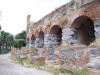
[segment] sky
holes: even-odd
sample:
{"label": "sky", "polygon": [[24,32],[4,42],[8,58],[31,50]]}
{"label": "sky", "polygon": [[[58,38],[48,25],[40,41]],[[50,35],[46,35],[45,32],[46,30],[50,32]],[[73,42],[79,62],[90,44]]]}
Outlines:
{"label": "sky", "polygon": [[57,8],[62,5],[68,2],[70,0],[0,0],[0,8],[1,14],[0,19],[0,23],[2,27],[2,31],[3,30],[12,34],[15,35],[19,33],[24,30],[26,30],[26,21],[27,15],[31,15],[31,21],[35,21],[35,22],[42,18],[44,16],[51,12],[56,8]]}

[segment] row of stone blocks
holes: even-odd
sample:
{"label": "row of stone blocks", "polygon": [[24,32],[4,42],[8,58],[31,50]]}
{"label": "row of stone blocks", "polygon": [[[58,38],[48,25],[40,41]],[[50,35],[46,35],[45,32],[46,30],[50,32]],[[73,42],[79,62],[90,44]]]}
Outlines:
{"label": "row of stone blocks", "polygon": [[39,62],[40,63],[45,64],[45,57],[41,56],[38,56],[38,52],[34,49],[33,48],[31,49],[27,48],[23,48],[20,50],[15,49],[17,48],[13,48],[11,51],[12,58],[13,57],[17,57],[21,59],[31,57],[32,61],[32,64],[35,64]]}
{"label": "row of stone blocks", "polygon": [[85,70],[89,68],[87,67],[92,68],[100,69],[100,47],[89,47],[81,46],[77,47],[79,46],[70,48],[63,49],[61,50],[59,56],[60,56],[61,68],[69,70],[73,70],[77,69],[84,70],[85,68]]}
{"label": "row of stone blocks", "polygon": [[[51,60],[56,60],[56,59],[60,61],[60,65],[61,65],[60,67],[64,69],[70,70],[81,69],[88,69],[86,68],[91,67],[95,68],[100,69],[100,47],[89,47],[81,45],[75,45],[77,46],[72,46],[68,48],[64,48],[59,50],[56,49],[58,48],[55,49],[54,54],[50,54],[53,55],[53,59]],[[26,48],[23,50],[19,50],[13,49],[11,52],[12,56],[16,56],[21,58],[25,58],[30,55],[31,57],[32,55],[32,63],[35,64],[38,62],[40,62],[44,64],[45,64],[45,61],[51,58],[48,57],[50,57],[49,52],[50,52],[49,48],[43,48],[38,50],[38,53],[33,50],[30,50]]]}
{"label": "row of stone blocks", "polygon": [[[78,42],[78,31],[74,28],[70,28],[66,27],[68,28],[63,29],[61,34],[63,35],[58,37],[56,36],[58,35],[52,34],[45,34],[43,38],[36,38],[36,40],[30,40],[27,44],[28,47],[31,48],[35,48],[33,47],[37,48],[41,48],[46,47],[47,48],[51,46],[51,47],[56,45],[59,44],[59,41],[57,40],[61,39],[61,41],[62,39],[61,44],[77,44]],[[95,24],[95,28],[94,26],[96,40],[97,42],[100,38],[100,26],[98,25],[97,27]]]}

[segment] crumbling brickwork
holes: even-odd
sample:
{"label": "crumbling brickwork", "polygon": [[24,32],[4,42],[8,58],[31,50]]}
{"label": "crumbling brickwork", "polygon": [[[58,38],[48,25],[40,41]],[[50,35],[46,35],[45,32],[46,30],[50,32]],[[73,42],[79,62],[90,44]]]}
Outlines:
{"label": "crumbling brickwork", "polygon": [[[91,44],[91,42],[95,41],[96,40],[100,40],[100,0],[81,0],[79,2],[81,1],[81,3],[79,3],[80,4],[78,8],[78,2],[77,4],[76,2],[75,4],[71,6],[68,4],[66,4],[64,5],[59,8],[55,9],[55,11],[54,11],[49,14],[45,16],[37,22],[33,23],[30,23],[30,15],[27,16],[27,47],[31,48],[31,47],[35,48],[39,48],[37,49],[40,50],[40,48],[48,48],[47,54],[50,59],[54,59],[54,54],[56,47],[62,44],[71,44],[69,45],[78,44],[83,44],[87,46]],[[81,50],[74,49],[73,54],[74,58],[76,59],[74,65],[77,65],[73,68],[78,67],[88,68],[87,67],[86,65],[89,60],[88,58],[89,56],[87,51],[83,49]],[[65,64],[63,63],[63,65],[64,65],[69,62],[74,63],[73,62],[69,60],[70,58],[69,59],[67,56],[66,53],[67,54],[66,50],[71,51],[67,49],[65,50],[65,55],[66,59]],[[74,52],[81,58],[77,59],[75,55],[74,56]],[[73,64],[71,64],[69,66],[71,70]],[[34,41],[31,39],[34,35]],[[62,55],[62,61],[64,57]],[[61,52],[63,55],[63,51]],[[71,53],[67,53],[69,54],[71,55]],[[67,58],[68,58],[68,61],[68,62],[67,61]],[[45,55],[45,54],[46,53],[42,54]],[[71,60],[73,59],[72,57]],[[75,0],[77,1],[79,0]],[[67,68],[66,66],[65,68]],[[80,56],[81,55],[83,56]],[[79,62],[80,61],[82,62]]]}
{"label": "crumbling brickwork", "polygon": [[[68,6],[68,4],[66,4],[59,8],[47,15],[43,18],[37,22],[32,24],[30,22],[30,15],[28,15],[27,20],[27,41],[31,40],[31,37],[34,35],[37,39],[38,37],[40,32],[42,31],[44,34],[44,39],[46,34],[50,34],[51,29],[56,25],[58,25],[61,30],[62,30],[68,27],[73,27],[74,23],[74,22],[78,17],[82,16],[86,16],[91,19],[94,23],[94,24],[98,21],[100,21],[100,10],[99,12],[100,8],[100,1],[98,0],[96,0],[92,2],[92,0],[88,2],[91,2],[87,5],[81,5],[83,6],[81,7],[77,10],[74,9],[74,5],[73,8]],[[88,1],[89,0],[86,0],[85,3],[86,4]],[[80,18],[80,21],[84,20]],[[63,36],[62,34],[61,38]]]}

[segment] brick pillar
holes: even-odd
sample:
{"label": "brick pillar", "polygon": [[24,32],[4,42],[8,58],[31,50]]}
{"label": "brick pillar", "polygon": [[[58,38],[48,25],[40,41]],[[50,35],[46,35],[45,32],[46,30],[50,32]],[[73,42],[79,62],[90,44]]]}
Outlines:
{"label": "brick pillar", "polygon": [[[30,31],[29,29],[30,23],[30,21],[31,15],[28,15],[27,18],[27,26],[26,37],[29,37],[29,35],[28,35]],[[30,38],[26,39],[26,46],[28,47],[30,39],[28,39]]]}

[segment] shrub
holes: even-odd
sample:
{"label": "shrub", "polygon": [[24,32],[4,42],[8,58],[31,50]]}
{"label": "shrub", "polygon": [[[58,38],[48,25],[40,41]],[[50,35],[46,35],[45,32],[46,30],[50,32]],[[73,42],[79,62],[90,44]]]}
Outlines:
{"label": "shrub", "polygon": [[1,49],[1,54],[2,54],[9,53],[7,52],[9,51],[4,48]]}
{"label": "shrub", "polygon": [[76,1],[76,8],[79,8],[79,3],[80,2]]}
{"label": "shrub", "polygon": [[69,6],[73,6],[75,4],[75,0],[71,0],[69,3]]}
{"label": "shrub", "polygon": [[17,48],[25,47],[26,45],[26,41],[23,39],[15,39],[14,42],[14,47]]}
{"label": "shrub", "polygon": [[26,59],[24,58],[17,58],[18,63],[22,65],[25,64],[22,62]]}
{"label": "shrub", "polygon": [[33,49],[37,52],[39,50],[36,48]]}
{"label": "shrub", "polygon": [[68,22],[67,18],[62,18],[61,21],[62,26],[63,25]]}
{"label": "shrub", "polygon": [[25,62],[27,64],[32,64],[32,57],[28,57],[24,60],[22,61]]}
{"label": "shrub", "polygon": [[61,13],[62,15],[63,17],[66,13],[65,9],[64,11],[63,9]]}

